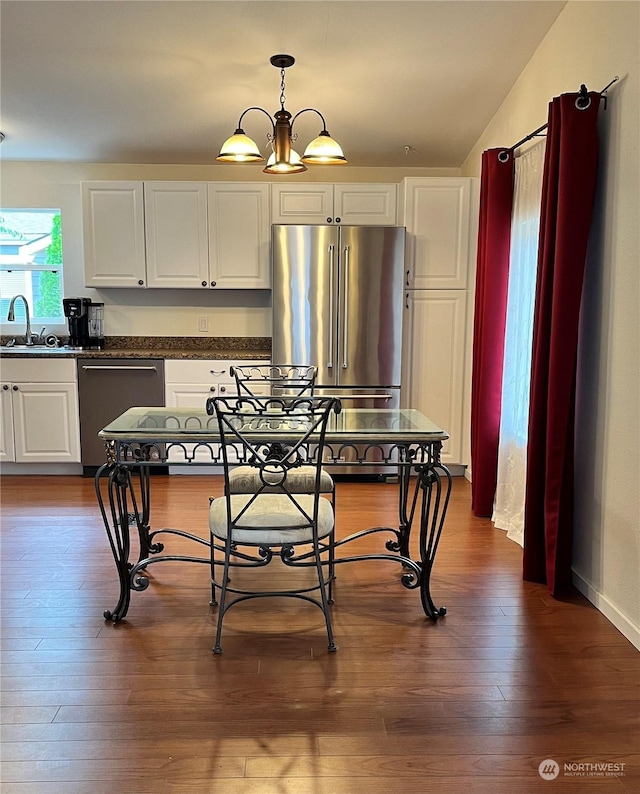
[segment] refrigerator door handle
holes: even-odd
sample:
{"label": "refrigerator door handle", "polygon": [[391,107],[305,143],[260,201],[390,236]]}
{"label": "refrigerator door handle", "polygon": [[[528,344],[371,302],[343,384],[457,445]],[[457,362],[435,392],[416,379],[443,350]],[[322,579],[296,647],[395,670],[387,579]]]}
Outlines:
{"label": "refrigerator door handle", "polygon": [[328,342],[329,358],[327,365],[327,369],[333,369],[334,341],[334,326],[336,322],[335,314],[334,293],[335,246],[329,244],[329,256],[330,260],[329,273],[330,280],[329,285],[329,338]]}
{"label": "refrigerator door handle", "polygon": [[343,329],[342,340],[343,344],[342,369],[347,369],[348,365],[348,317],[349,295],[349,264],[350,248],[347,244],[344,249],[343,256],[344,263],[343,282],[344,286],[343,309]]}
{"label": "refrigerator door handle", "polygon": [[[359,400],[382,400],[387,401],[393,399],[394,395],[390,393],[359,393],[355,392],[351,393],[346,393],[342,394],[338,393],[327,395],[342,400],[342,399]],[[325,390],[320,389],[319,392],[323,394]]]}

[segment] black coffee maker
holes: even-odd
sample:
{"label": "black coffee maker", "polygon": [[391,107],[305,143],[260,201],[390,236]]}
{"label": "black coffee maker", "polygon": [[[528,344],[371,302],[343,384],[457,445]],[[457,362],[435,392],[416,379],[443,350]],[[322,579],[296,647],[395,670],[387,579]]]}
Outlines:
{"label": "black coffee maker", "polygon": [[90,347],[89,325],[89,308],[92,301],[88,298],[63,298],[63,302],[64,314],[68,321],[69,331],[69,347],[82,349],[86,349]]}

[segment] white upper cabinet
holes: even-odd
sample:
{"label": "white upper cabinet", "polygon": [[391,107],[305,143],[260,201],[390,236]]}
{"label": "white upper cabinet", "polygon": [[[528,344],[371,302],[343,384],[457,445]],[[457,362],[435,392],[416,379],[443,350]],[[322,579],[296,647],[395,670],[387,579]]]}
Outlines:
{"label": "white upper cabinet", "polygon": [[208,183],[209,275],[211,285],[220,288],[240,288],[267,289],[271,287],[269,250],[270,240],[269,185],[258,183]]}
{"label": "white upper cabinet", "polygon": [[470,224],[470,206],[472,179],[459,177],[429,178],[410,178],[403,179],[401,207],[401,223],[407,228],[407,250],[408,287],[414,289],[467,289]]}
{"label": "white upper cabinet", "polygon": [[207,185],[202,182],[146,182],[144,186],[145,229],[146,241],[147,287],[186,288],[200,288],[209,286],[208,235],[207,218]]}
{"label": "white upper cabinet", "polygon": [[327,184],[301,183],[296,185],[288,184],[271,184],[271,223],[276,224],[325,224],[334,222],[334,216],[333,185]]}
{"label": "white upper cabinet", "polygon": [[397,185],[376,183],[364,184],[327,184],[301,183],[296,185],[271,184],[271,198],[272,208],[271,219],[273,224],[314,224],[371,225],[397,225]]}
{"label": "white upper cabinet", "polygon": [[146,286],[144,212],[143,186],[141,182],[117,182],[82,183],[85,285],[92,287],[127,287]]}
{"label": "white upper cabinet", "polygon": [[334,188],[334,209],[336,217],[336,222],[345,225],[397,225],[397,184],[336,184]]}
{"label": "white upper cabinet", "polygon": [[85,259],[85,285],[93,287],[206,288],[235,288],[263,289],[270,287],[269,248],[270,194],[269,184],[185,182],[118,182],[83,183],[83,199]]}

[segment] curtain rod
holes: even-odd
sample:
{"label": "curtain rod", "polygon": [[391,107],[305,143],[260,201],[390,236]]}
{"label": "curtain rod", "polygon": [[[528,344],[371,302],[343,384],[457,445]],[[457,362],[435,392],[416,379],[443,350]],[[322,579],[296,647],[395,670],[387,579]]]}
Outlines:
{"label": "curtain rod", "polygon": [[[540,135],[549,125],[545,123],[512,146],[504,149],[498,153],[498,160],[501,162],[507,162],[511,153],[533,138]],[[581,109],[585,109],[590,106],[590,101],[588,97],[588,91],[586,85],[582,84],[580,88],[579,95],[575,103],[577,108]],[[615,76],[599,93],[600,98],[604,99],[606,109],[606,92],[612,85],[620,79],[619,76]]]}

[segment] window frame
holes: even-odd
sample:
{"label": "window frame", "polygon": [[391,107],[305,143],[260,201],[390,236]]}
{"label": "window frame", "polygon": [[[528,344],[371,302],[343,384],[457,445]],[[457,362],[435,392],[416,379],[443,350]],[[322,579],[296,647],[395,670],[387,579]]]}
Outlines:
{"label": "window frame", "polygon": [[[62,326],[66,323],[63,310],[64,272],[64,248],[62,210],[58,207],[1,207],[0,212],[0,301],[1,313],[0,322],[7,323],[9,301],[16,295],[21,294],[28,300],[32,324],[47,326]],[[42,297],[39,274],[50,273],[57,275],[55,287],[44,288],[53,291],[52,300],[59,301],[57,314],[37,314],[38,304]],[[49,250],[54,245],[59,247],[60,262],[48,263],[42,260],[47,258]],[[23,303],[19,301],[15,305],[16,323],[26,320]],[[36,222],[38,216],[48,216],[48,222],[44,227]],[[26,221],[12,216],[33,216],[33,224]],[[48,241],[46,245],[37,246],[42,239]],[[13,330],[13,322],[5,328]],[[10,243],[15,239],[15,247]]]}

